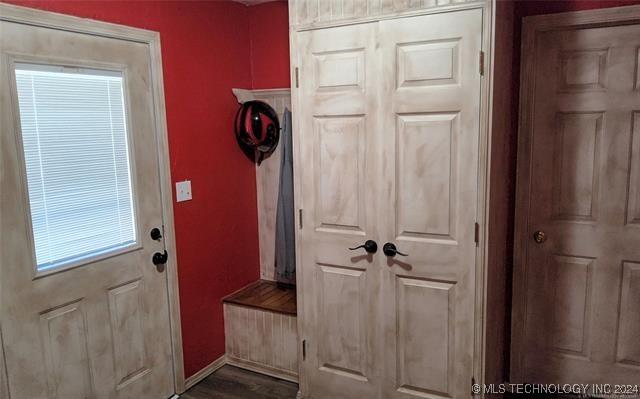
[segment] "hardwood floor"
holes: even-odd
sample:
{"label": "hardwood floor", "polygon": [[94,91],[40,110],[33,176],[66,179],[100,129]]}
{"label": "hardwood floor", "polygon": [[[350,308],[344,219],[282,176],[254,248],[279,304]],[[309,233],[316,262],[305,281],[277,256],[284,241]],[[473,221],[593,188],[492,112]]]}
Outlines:
{"label": "hardwood floor", "polygon": [[295,399],[298,389],[298,385],[293,383],[281,380],[235,367],[226,365],[179,397],[183,399],[271,399]]}

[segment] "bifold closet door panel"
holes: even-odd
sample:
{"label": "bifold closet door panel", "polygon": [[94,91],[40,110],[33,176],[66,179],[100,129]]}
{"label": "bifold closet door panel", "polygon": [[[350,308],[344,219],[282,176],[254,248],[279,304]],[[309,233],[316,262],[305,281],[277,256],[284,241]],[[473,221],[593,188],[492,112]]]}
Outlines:
{"label": "bifold closet door panel", "polygon": [[383,232],[383,242],[390,241],[409,256],[386,258],[381,291],[384,307],[384,358],[383,398],[447,397],[452,398],[468,397],[473,368],[476,247],[475,234],[478,188],[478,149],[480,126],[480,103],[481,77],[478,66],[482,35],[482,9],[380,21],[379,44],[381,61],[381,114],[383,118],[380,133],[383,169],[379,181],[381,188],[379,225]]}
{"label": "bifold closet door panel", "polygon": [[303,385],[314,398],[372,398],[378,396],[380,355],[380,276],[379,255],[371,256],[362,249],[349,251],[369,239],[379,240],[376,202],[378,197],[380,171],[377,139],[379,123],[377,91],[379,86],[375,42],[376,23],[302,32],[297,36],[300,71],[298,147],[300,151],[297,165],[302,203],[297,205],[303,209],[299,239],[302,251],[298,258],[298,286],[302,293],[301,314],[301,339],[306,340],[306,360],[302,363]]}

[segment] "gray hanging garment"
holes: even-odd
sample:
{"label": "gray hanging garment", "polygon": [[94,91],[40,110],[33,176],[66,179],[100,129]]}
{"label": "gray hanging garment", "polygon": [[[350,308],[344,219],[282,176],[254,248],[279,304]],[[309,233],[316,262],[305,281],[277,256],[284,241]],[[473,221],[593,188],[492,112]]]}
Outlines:
{"label": "gray hanging garment", "polygon": [[293,181],[292,127],[291,112],[286,108],[283,114],[282,130],[280,139],[281,151],[280,176],[276,220],[276,276],[278,281],[288,283],[295,283],[295,232]]}

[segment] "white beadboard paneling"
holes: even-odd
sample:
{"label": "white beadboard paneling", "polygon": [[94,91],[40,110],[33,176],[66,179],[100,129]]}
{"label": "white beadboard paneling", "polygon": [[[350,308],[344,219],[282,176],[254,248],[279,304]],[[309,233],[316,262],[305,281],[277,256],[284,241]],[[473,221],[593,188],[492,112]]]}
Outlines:
{"label": "white beadboard paneling", "polygon": [[[279,144],[273,154],[259,165],[256,165],[256,177],[259,235],[261,278],[274,281],[275,277],[275,228],[280,170],[281,148]],[[234,89],[234,93],[240,102],[255,100],[263,101],[272,106],[278,115],[281,124],[284,108],[291,108],[291,100],[290,89],[248,90],[242,90]]]}
{"label": "white beadboard paneling", "polygon": [[227,363],[292,381],[297,382],[298,376],[297,331],[296,317],[269,311],[225,303],[224,305],[226,353]]}
{"label": "white beadboard paneling", "polygon": [[318,24],[381,17],[396,14],[441,7],[450,7],[460,3],[480,2],[477,0],[289,0],[290,19],[293,26],[311,26]]}

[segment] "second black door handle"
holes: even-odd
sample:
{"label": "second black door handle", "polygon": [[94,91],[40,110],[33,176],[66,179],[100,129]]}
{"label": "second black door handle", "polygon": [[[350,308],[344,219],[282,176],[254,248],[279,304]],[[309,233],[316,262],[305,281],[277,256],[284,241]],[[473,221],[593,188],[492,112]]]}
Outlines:
{"label": "second black door handle", "polygon": [[386,256],[393,257],[396,255],[404,256],[408,256],[408,254],[403,253],[397,250],[396,246],[392,243],[389,243],[389,242],[384,244],[383,248],[383,252]]}

